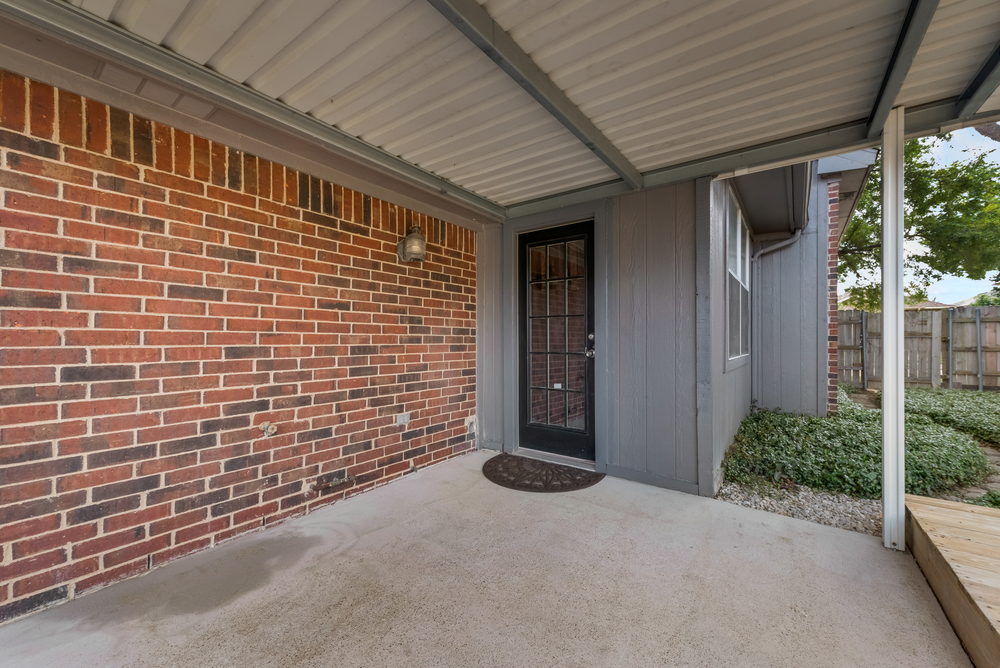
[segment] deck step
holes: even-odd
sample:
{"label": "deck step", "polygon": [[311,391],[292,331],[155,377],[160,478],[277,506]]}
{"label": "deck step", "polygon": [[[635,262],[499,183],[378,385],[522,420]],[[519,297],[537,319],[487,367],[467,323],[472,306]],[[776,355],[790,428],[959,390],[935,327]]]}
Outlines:
{"label": "deck step", "polygon": [[906,542],[976,667],[983,668],[1000,666],[1000,510],[936,499],[906,495]]}

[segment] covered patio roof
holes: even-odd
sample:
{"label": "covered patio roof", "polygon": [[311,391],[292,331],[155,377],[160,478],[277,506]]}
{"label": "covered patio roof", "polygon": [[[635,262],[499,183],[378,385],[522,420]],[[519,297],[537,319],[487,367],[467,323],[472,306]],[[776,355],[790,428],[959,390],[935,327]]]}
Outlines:
{"label": "covered patio roof", "polygon": [[388,0],[374,4],[355,0],[221,0],[209,3],[193,0],[0,0],[4,56],[31,70],[77,75],[55,83],[116,89],[121,104],[150,104],[196,121],[282,145],[272,134],[278,129],[327,152],[312,159],[357,179],[357,169],[435,215],[450,209],[453,219],[473,226],[623,192],[707,175],[736,174],[875,145],[890,108],[905,105],[908,136],[932,133],[1000,118],[1000,4],[986,0],[858,0],[836,4],[803,0],[687,0],[669,3],[622,0],[487,0]]}
{"label": "covered patio roof", "polygon": [[909,555],[883,549],[877,538],[610,477],[589,489],[563,494],[534,494],[503,489],[484,479],[479,468],[490,455],[479,451],[425,470],[405,479],[221,547],[179,561],[132,580],[0,628],[0,666],[235,666],[435,665],[440,666],[899,666],[952,668],[971,665],[926,581]]}

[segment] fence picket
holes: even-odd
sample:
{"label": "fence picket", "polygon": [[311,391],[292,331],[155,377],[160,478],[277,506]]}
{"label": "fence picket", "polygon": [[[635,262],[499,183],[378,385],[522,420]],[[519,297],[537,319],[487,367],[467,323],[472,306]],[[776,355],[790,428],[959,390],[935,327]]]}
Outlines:
{"label": "fence picket", "polygon": [[[979,388],[979,365],[981,360],[983,390],[1000,391],[1000,307],[955,307],[949,329],[948,313],[945,309],[907,310],[904,315],[904,372],[906,386],[950,387],[973,389]],[[881,385],[882,351],[882,325],[880,312],[868,313],[857,310],[838,311],[838,375],[840,382],[863,386],[867,372],[868,387],[878,389]],[[976,326],[976,308],[980,310],[978,338]],[[981,354],[977,357],[977,337],[981,345]],[[867,327],[867,336],[862,335],[863,322]],[[866,350],[861,349],[866,338]],[[949,358],[949,342],[952,349]]]}

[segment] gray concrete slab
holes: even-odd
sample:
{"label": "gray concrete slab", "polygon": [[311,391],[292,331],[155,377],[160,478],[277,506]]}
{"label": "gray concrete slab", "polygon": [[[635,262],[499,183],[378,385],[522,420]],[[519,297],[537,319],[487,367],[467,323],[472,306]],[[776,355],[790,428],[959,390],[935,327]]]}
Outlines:
{"label": "gray concrete slab", "polygon": [[473,453],[275,528],[246,537],[0,628],[0,667],[55,666],[288,667],[361,666],[971,666],[912,556],[885,550],[876,538],[609,477],[590,489],[565,494],[529,494],[498,487],[481,477],[480,467],[490,454]]}

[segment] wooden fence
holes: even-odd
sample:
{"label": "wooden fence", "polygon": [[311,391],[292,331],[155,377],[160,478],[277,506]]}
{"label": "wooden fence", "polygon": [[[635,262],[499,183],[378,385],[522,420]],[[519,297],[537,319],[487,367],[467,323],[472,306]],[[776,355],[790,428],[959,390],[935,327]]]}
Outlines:
{"label": "wooden fence", "polygon": [[[949,309],[907,310],[904,316],[904,364],[906,385],[1000,391],[1000,307],[992,306],[976,307],[968,306]],[[839,313],[838,344],[838,376],[840,382],[873,389],[881,388],[882,352],[882,330],[881,313],[842,309]]]}

